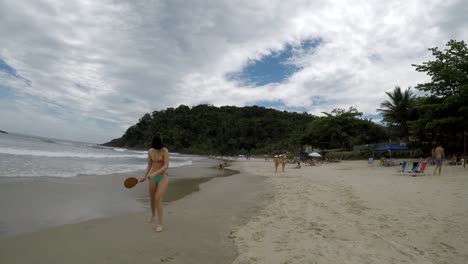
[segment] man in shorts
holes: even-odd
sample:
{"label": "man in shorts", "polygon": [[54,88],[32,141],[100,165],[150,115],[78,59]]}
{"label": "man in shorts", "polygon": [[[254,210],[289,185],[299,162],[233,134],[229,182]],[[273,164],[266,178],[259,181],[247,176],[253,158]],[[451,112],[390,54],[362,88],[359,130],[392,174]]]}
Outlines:
{"label": "man in shorts", "polygon": [[439,169],[439,175],[438,173],[439,177],[441,173],[441,169],[443,161],[445,157],[444,150],[440,144],[434,151],[435,159],[436,166],[434,170],[434,176],[435,174],[437,169]]}

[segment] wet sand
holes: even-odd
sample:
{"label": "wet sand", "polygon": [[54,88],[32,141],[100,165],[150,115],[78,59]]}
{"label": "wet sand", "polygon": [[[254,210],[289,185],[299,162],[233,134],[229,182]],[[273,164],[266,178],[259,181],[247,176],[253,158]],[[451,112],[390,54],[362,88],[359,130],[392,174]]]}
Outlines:
{"label": "wet sand", "polygon": [[[57,194],[57,189],[68,188],[63,186],[72,185],[77,191],[71,195],[77,203],[66,205],[76,210],[89,210],[93,203],[102,203],[103,196],[92,196],[87,188],[91,188],[109,186],[106,192],[110,196],[104,200],[108,203],[124,204],[124,208],[135,207],[138,212],[63,225],[37,232],[22,234],[0,240],[0,263],[161,263],[165,262],[176,263],[230,263],[236,258],[236,250],[229,237],[233,227],[244,223],[261,207],[268,189],[263,177],[240,173],[228,177],[202,178],[198,177],[182,180],[179,187],[189,194],[182,198],[180,192],[167,196],[168,200],[179,199],[165,205],[165,230],[161,233],[154,232],[154,224],[146,224],[147,210],[147,187],[143,185],[130,192],[120,188],[122,184],[121,177],[116,181],[117,176],[95,178],[91,176],[75,177],[71,182],[66,179],[56,179],[53,183],[56,187],[50,188],[51,183],[36,184],[33,186],[48,186],[43,188],[32,187],[35,191],[50,192],[46,197],[57,204],[57,199],[63,198],[63,194]],[[49,211],[55,216],[60,215],[61,210],[54,209],[54,204],[40,198],[43,208],[52,207]],[[181,168],[193,176],[204,170],[196,167]],[[127,196],[120,194],[115,196],[110,194],[118,189],[122,190]],[[88,180],[105,182],[89,186]],[[176,185],[173,181],[168,190],[174,190]],[[117,189],[111,188],[109,182],[115,182]],[[119,208],[111,213],[118,213],[122,205],[115,205]],[[216,174],[220,171],[205,168]],[[85,192],[86,199],[78,193]],[[31,195],[29,201],[33,201],[35,195]],[[19,197],[9,197],[10,201]],[[201,189],[197,192],[193,192],[197,188]],[[17,206],[25,206],[23,202]],[[7,195],[12,195],[12,189]],[[1,203],[3,209],[6,203]]]}
{"label": "wet sand", "polygon": [[[123,181],[126,177],[143,175],[144,171],[140,172],[108,175],[84,176],[67,178],[49,177],[0,177],[0,207],[3,213],[0,219],[0,239],[23,233],[37,231],[60,225],[76,223],[99,218],[129,214],[129,213],[146,211],[149,206],[147,183],[139,184],[133,189],[123,189]],[[171,185],[166,194],[165,203],[180,199],[189,194],[199,190],[199,185],[213,178],[222,175],[214,168],[217,162],[207,159],[195,162],[190,166],[186,166],[169,169]],[[233,173],[228,170],[223,174],[228,175]]]}

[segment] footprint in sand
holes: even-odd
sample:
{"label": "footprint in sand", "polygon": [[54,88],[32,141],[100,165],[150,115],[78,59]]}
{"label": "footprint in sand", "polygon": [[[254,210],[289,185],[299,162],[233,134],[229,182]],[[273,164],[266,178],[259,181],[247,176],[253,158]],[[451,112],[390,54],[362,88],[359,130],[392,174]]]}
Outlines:
{"label": "footprint in sand", "polygon": [[417,248],[418,247],[414,247],[412,248],[422,256],[426,254],[425,253],[424,251]]}
{"label": "footprint in sand", "polygon": [[178,254],[177,252],[175,255],[163,258],[160,258],[160,262],[166,263],[171,261],[175,259],[175,256],[179,255]]}
{"label": "footprint in sand", "polygon": [[263,231],[258,231],[260,232],[256,232],[252,234],[252,239],[257,242],[259,242],[263,241],[264,235],[265,237],[265,232]]}
{"label": "footprint in sand", "polygon": [[386,215],[381,215],[377,217],[377,220],[381,222],[386,222],[388,220],[388,216]]}
{"label": "footprint in sand", "polygon": [[289,241],[289,234],[287,233],[285,233],[279,238],[280,240],[275,241],[276,246],[274,248],[276,252],[289,251],[291,251],[290,245],[288,241]]}
{"label": "footprint in sand", "polygon": [[391,232],[393,233],[392,234],[399,237],[403,237],[407,236],[407,233],[403,231],[399,230],[395,230]]}
{"label": "footprint in sand", "polygon": [[448,244],[443,242],[439,242],[439,246],[446,251],[449,251],[454,254],[457,254],[457,252],[456,248]]}
{"label": "footprint in sand", "polygon": [[317,232],[321,232],[322,230],[323,229],[319,226],[320,225],[314,222],[310,222],[308,226],[304,229],[309,230],[311,230]]}

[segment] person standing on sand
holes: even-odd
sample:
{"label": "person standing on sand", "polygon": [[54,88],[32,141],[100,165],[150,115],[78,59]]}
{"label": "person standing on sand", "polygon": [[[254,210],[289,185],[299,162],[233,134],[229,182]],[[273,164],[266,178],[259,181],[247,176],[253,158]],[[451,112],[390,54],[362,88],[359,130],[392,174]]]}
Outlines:
{"label": "person standing on sand", "polygon": [[445,157],[444,150],[440,144],[434,151],[436,167],[435,167],[433,175],[435,175],[437,168],[439,169],[439,177],[441,174],[441,169],[443,161]]}
{"label": "person standing on sand", "polygon": [[284,154],[281,158],[282,172],[285,172],[285,167],[287,160],[286,154],[285,156]]}
{"label": "person standing on sand", "polygon": [[158,132],[153,138],[151,146],[152,146],[148,151],[148,161],[145,176],[139,180],[142,182],[149,180],[149,193],[151,209],[151,214],[148,218],[148,223],[152,223],[155,215],[155,210],[157,210],[157,218],[158,222],[155,231],[160,233],[163,229],[163,209],[162,200],[167,188],[169,181],[168,177],[166,173],[169,166],[169,155],[168,151],[164,146],[161,137]]}
{"label": "person standing on sand", "polygon": [[277,173],[277,171],[279,164],[279,157],[276,155],[275,154],[273,161],[274,161],[275,169],[275,173]]}

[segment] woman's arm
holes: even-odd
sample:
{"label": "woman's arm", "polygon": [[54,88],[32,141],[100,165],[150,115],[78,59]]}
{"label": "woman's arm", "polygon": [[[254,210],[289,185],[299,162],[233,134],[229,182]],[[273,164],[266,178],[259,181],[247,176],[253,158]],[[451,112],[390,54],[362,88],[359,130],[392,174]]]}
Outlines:
{"label": "woman's arm", "polygon": [[167,149],[164,149],[163,155],[164,159],[164,165],[159,169],[148,175],[148,178],[153,178],[160,175],[165,173],[167,170],[169,166],[169,154]]}
{"label": "woman's arm", "polygon": [[151,156],[149,152],[149,149],[148,151],[148,156],[147,167],[143,178],[140,179],[140,181],[145,181],[148,176],[149,173],[152,167],[152,161]]}

